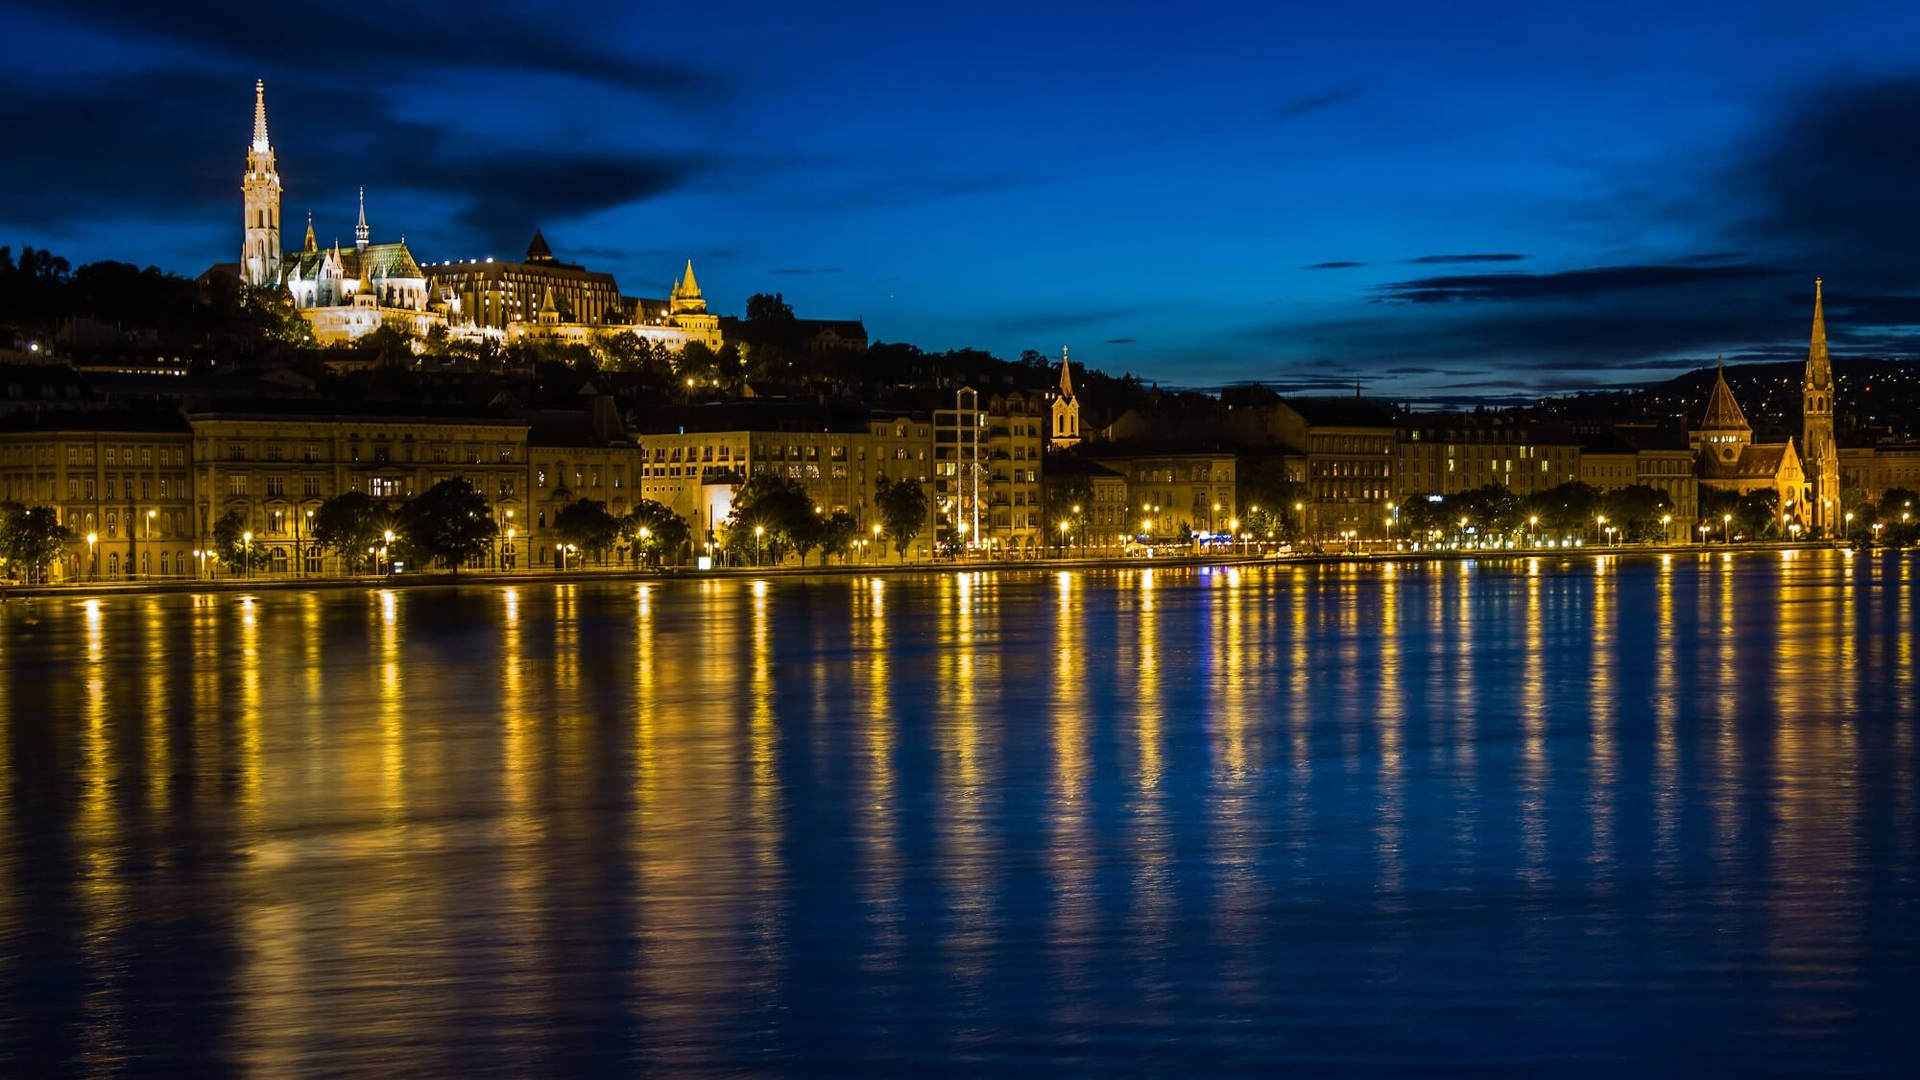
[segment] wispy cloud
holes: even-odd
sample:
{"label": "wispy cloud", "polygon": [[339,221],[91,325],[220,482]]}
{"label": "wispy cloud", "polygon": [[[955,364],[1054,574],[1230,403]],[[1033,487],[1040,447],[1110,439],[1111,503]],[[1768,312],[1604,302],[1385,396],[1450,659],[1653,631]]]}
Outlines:
{"label": "wispy cloud", "polygon": [[1342,269],[1364,267],[1367,263],[1355,261],[1329,261],[1307,265],[1303,269],[1312,271]]}
{"label": "wispy cloud", "polygon": [[1284,123],[1299,119],[1352,101],[1360,97],[1366,92],[1367,86],[1363,80],[1354,80],[1316,92],[1292,98],[1282,102],[1275,108],[1274,115],[1276,120]]}
{"label": "wispy cloud", "polygon": [[1377,302],[1421,304],[1472,302],[1499,302],[1583,298],[1631,290],[1666,289],[1701,284],[1760,278],[1784,273],[1783,269],[1749,265],[1720,266],[1632,265],[1543,273],[1506,273],[1436,276],[1388,283],[1374,287]]}
{"label": "wispy cloud", "polygon": [[1503,253],[1469,253],[1465,254],[1431,254],[1402,260],[1408,264],[1435,265],[1518,262],[1527,258],[1525,254]]}

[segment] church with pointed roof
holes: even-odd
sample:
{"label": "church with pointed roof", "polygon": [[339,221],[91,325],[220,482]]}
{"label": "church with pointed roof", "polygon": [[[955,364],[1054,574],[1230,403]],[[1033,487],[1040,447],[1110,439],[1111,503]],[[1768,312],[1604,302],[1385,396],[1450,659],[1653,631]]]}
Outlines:
{"label": "church with pointed roof", "polygon": [[365,194],[362,188],[352,249],[343,249],[337,240],[324,249],[319,246],[310,213],[301,249],[293,252],[282,251],[280,230],[282,189],[269,136],[263,81],[256,81],[252,139],[243,176],[243,244],[239,269],[241,280],[255,287],[282,287],[321,343],[352,341],[386,324],[419,336],[448,323],[445,298],[435,296],[428,279],[403,241],[373,244],[366,217]]}
{"label": "church with pointed roof", "polygon": [[1080,405],[1074,390],[1068,349],[1063,346],[1061,369],[1057,393],[1053,397],[1051,408],[1052,423],[1049,441],[1050,448],[1062,450],[1072,447],[1081,441],[1080,424]]}
{"label": "church with pointed roof", "polygon": [[1773,490],[1784,522],[1800,524],[1811,535],[1833,535],[1841,530],[1840,460],[1833,425],[1834,380],[1826,341],[1821,280],[1816,279],[1816,291],[1808,357],[1803,374],[1801,435],[1778,443],[1754,443],[1752,430],[1720,367],[1699,423],[1689,430],[1689,443],[1696,455],[1699,486],[1743,495],[1762,490]]}

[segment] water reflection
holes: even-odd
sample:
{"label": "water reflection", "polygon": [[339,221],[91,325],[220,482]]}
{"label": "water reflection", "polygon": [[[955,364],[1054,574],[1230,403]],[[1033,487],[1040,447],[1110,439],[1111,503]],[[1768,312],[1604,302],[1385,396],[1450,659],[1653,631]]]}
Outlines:
{"label": "water reflection", "polygon": [[122,597],[0,606],[0,1056],[22,1072],[249,1072],[904,1074],[958,1057],[974,1072],[1411,1071],[1436,1055],[1469,1054],[1491,1073],[1522,1074],[1542,1058],[1615,1064],[1627,1057],[1751,1071],[1890,1070],[1906,1060],[1917,866],[1913,560],[1809,551],[1794,558],[1698,556],[1196,571],[1168,570]]}

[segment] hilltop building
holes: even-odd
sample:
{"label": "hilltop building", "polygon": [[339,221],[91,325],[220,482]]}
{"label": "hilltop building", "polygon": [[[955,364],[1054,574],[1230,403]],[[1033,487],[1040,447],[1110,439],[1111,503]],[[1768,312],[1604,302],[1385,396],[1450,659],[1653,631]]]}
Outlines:
{"label": "hilltop building", "polygon": [[283,191],[269,137],[263,81],[256,81],[253,133],[243,177],[243,246],[236,272],[250,286],[284,288],[321,343],[352,341],[386,324],[421,336],[436,326],[448,325],[448,299],[437,295],[403,240],[372,244],[362,188],[353,249],[344,251],[336,241],[324,251],[318,246],[310,215],[301,250],[290,255],[281,248],[281,204]]}

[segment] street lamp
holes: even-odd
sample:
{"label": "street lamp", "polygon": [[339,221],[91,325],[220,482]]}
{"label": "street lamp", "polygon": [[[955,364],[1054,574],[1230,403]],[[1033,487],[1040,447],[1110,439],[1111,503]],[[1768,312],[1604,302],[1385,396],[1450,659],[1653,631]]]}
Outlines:
{"label": "street lamp", "polygon": [[242,536],[243,542],[243,576],[250,578],[251,574],[251,542],[253,534],[249,531],[245,531]]}
{"label": "street lamp", "polygon": [[1538,519],[1537,515],[1530,515],[1528,518],[1529,534],[1529,547],[1537,547],[1537,527]]}
{"label": "street lamp", "polygon": [[1663,526],[1663,533],[1662,542],[1667,543],[1671,542],[1671,526],[1672,516],[1669,514],[1663,514],[1660,520]]}
{"label": "street lamp", "polygon": [[1723,514],[1723,543],[1730,544],[1730,531],[1731,513]]}
{"label": "street lamp", "polygon": [[90,580],[98,576],[95,564],[95,549],[98,538],[96,533],[90,532],[85,537],[89,550],[88,575]]}
{"label": "street lamp", "polygon": [[764,525],[756,524],[754,528],[754,533],[756,541],[756,566],[760,564],[761,560],[761,546],[764,533]]}

